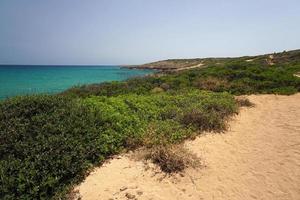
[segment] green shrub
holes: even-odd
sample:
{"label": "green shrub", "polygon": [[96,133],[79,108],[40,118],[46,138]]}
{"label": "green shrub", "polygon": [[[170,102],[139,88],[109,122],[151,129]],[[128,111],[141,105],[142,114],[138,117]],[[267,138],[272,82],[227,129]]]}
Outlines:
{"label": "green shrub", "polygon": [[159,93],[164,92],[164,89],[159,87],[156,87],[152,89],[151,92],[152,93]]}
{"label": "green shrub", "polygon": [[64,190],[66,186],[82,177],[86,171],[95,163],[102,161],[106,157],[116,152],[120,149],[124,139],[117,131],[103,126],[105,122],[99,117],[99,113],[91,112],[89,108],[80,104],[75,100],[64,97],[50,96],[30,96],[14,98],[0,103],[0,171],[1,175],[0,199],[48,199],[56,193]]}
{"label": "green shrub", "polygon": [[[189,90],[191,91],[142,95],[133,94],[121,95],[115,97],[95,96],[79,99],[62,96],[32,96],[12,98],[0,103],[0,170],[1,176],[0,199],[47,199],[64,194],[71,184],[81,179],[92,166],[102,161],[109,156],[116,153],[125,148],[129,149],[144,145],[149,147],[153,146],[175,144],[193,136],[194,131],[210,130],[219,129],[214,120],[221,124],[231,115],[236,112],[236,106],[234,98],[227,93],[217,93]],[[182,124],[182,117],[190,110],[196,108],[202,111],[209,121],[204,121],[200,127],[192,118],[187,120]],[[211,120],[210,116],[217,116],[218,118]]]}
{"label": "green shrub", "polygon": [[226,128],[224,119],[220,113],[214,111],[210,112],[208,112],[201,110],[191,110],[183,115],[182,120],[181,120],[183,124],[187,126],[191,125],[196,127],[198,130],[205,131],[224,131]]}
{"label": "green shrub", "polygon": [[228,81],[217,78],[211,77],[203,77],[194,81],[194,85],[197,86],[195,87],[204,90],[208,90],[217,92],[220,91],[224,91],[224,90],[229,88],[230,86],[228,82]]}
{"label": "green shrub", "polygon": [[148,94],[160,87],[165,91],[194,89],[207,90],[218,92],[229,92],[236,95],[259,93],[290,94],[300,91],[300,79],[294,76],[300,69],[299,61],[286,62],[270,66],[263,64],[264,62],[258,59],[254,62],[247,62],[242,59],[237,59],[235,60],[229,60],[217,65],[211,64],[205,68],[189,70],[170,74],[158,77],[150,77],[130,79],[124,82],[120,82],[97,84],[73,88],[63,93],[67,95],[84,97],[94,95],[103,96],[116,96],[126,94]]}

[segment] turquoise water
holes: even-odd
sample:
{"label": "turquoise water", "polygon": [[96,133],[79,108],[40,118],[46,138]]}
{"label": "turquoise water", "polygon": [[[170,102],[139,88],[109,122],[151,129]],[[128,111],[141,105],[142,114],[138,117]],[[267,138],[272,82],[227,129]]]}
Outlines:
{"label": "turquoise water", "polygon": [[54,93],[58,93],[73,86],[78,85],[111,81],[125,80],[131,77],[142,76],[153,72],[150,70],[134,70],[123,68],[119,66],[12,66],[0,65],[0,99],[20,95],[32,94],[47,93],[49,94]]}

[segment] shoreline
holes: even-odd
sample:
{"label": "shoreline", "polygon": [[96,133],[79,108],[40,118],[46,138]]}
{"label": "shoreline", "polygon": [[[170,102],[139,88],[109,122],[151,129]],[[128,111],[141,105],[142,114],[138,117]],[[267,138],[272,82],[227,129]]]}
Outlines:
{"label": "shoreline", "polygon": [[[0,71],[1,75],[0,78],[3,77],[3,81],[7,80],[0,94],[0,101],[3,101],[9,98],[13,98],[18,96],[37,95],[53,95],[59,94],[74,87],[93,84],[107,83],[115,81],[125,81],[130,78],[151,76],[157,72],[146,68],[144,72],[136,68],[135,71],[129,69],[125,69],[120,66],[95,66],[97,65],[89,66],[82,66],[78,65],[74,66],[68,65],[47,65],[43,66],[37,65],[14,65],[8,66],[4,65],[0,66]],[[15,73],[19,74],[9,79],[6,78],[6,74],[10,75],[11,73]],[[31,82],[24,78],[24,76],[29,77],[34,81]],[[96,72],[98,76],[94,76]],[[109,68],[109,71],[105,70]]]}
{"label": "shoreline", "polygon": [[122,65],[122,67],[130,69],[145,69],[156,70],[162,72],[173,72],[191,69],[201,67],[205,65],[205,61],[209,60],[209,58],[203,58],[205,59],[198,58],[194,58],[196,59],[174,59],[164,60],[153,62],[148,63],[139,65]]}

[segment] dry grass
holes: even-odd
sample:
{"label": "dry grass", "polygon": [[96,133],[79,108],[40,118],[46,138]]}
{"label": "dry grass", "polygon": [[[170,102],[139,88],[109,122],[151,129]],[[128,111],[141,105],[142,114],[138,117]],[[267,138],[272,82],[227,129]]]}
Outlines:
{"label": "dry grass", "polygon": [[185,114],[184,115],[181,120],[181,123],[187,126],[194,125],[198,130],[203,131],[209,131],[222,132],[227,129],[226,119],[222,116],[224,114],[220,112],[222,111],[217,112],[213,112],[207,113],[204,111],[196,109],[194,109],[189,112]]}
{"label": "dry grass", "polygon": [[194,154],[184,148],[182,144],[181,144],[176,145],[162,146],[157,146],[146,150],[141,154],[142,156],[145,160],[149,160],[153,163],[157,165],[161,170],[162,171],[169,174],[181,172],[185,170],[186,168],[191,167],[195,168],[196,167],[201,165],[200,159]]}
{"label": "dry grass", "polygon": [[65,199],[68,200],[82,200],[82,198],[79,192],[79,190],[77,190],[71,189],[69,193],[67,194]]}
{"label": "dry grass", "polygon": [[236,97],[237,104],[241,107],[254,107],[254,103],[250,102],[250,100],[244,97],[238,97],[237,99]]}
{"label": "dry grass", "polygon": [[201,78],[196,81],[195,81],[194,85],[198,88],[200,89],[214,91],[218,91],[222,89],[223,88],[228,88],[230,84],[229,84],[227,80],[223,79],[221,79],[214,77],[208,77],[204,78]]}

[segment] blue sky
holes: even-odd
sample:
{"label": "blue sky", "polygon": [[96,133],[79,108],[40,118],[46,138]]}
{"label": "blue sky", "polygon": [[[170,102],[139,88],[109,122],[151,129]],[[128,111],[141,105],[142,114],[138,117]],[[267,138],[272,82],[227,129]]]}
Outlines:
{"label": "blue sky", "polygon": [[294,0],[212,0],[208,1],[200,0],[0,0],[0,63],[5,64],[136,64],[170,58],[183,58],[229,56],[252,55],[300,48],[300,0]]}

